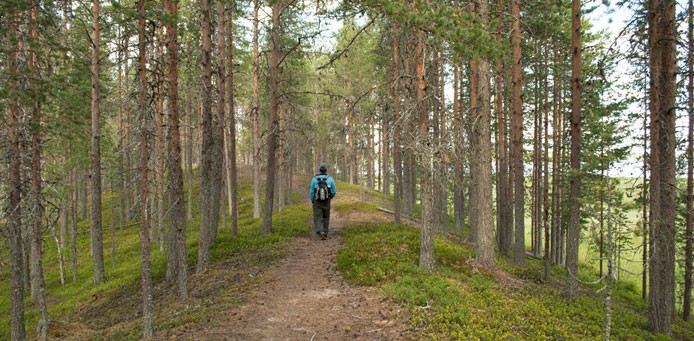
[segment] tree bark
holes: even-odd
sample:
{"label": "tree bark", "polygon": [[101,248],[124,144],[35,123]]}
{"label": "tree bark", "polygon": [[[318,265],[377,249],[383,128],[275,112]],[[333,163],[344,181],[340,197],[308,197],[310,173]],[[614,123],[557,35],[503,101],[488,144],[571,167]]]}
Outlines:
{"label": "tree bark", "polygon": [[651,221],[649,315],[649,331],[671,335],[675,309],[675,193],[676,189],[675,168],[675,156],[676,134],[675,128],[676,110],[676,39],[675,0],[660,0],[656,1],[649,1],[649,28],[655,28],[655,34],[649,34],[651,50],[651,101],[651,142]]}
{"label": "tree bark", "polygon": [[[429,128],[428,109],[425,101],[426,93],[426,88],[424,68],[425,55],[423,49],[425,43],[424,32],[419,29],[414,48],[414,54],[416,73],[416,97],[417,109],[419,118],[418,127],[418,150],[421,166],[421,180],[420,188],[422,220],[420,230],[420,253],[419,266],[421,270],[427,273],[433,272],[435,267],[433,232],[433,199],[431,161],[432,142],[429,135]],[[414,5],[419,0],[412,0]]]}
{"label": "tree bark", "polygon": [[543,171],[544,175],[543,194],[543,213],[544,245],[545,281],[549,279],[551,272],[550,247],[551,249],[550,238],[550,218],[549,179],[549,113],[550,109],[549,102],[549,83],[548,79],[549,75],[549,44],[545,43],[545,71],[544,86],[545,90],[544,103],[544,154],[543,162],[544,166]]}
{"label": "tree bark", "polygon": [[[166,153],[165,129],[166,125],[165,121],[164,102],[164,85],[165,79],[163,74],[164,70],[162,70],[162,79],[157,84],[156,90],[157,94],[155,122],[155,151],[154,155],[157,165],[154,174],[156,181],[156,194],[153,199],[153,204],[156,204],[156,224],[152,230],[152,238],[156,241],[158,235],[159,243],[159,248],[162,253],[164,250],[165,228],[166,224],[165,197],[165,193],[166,161],[167,151]],[[158,39],[156,50],[157,57],[163,65],[166,63],[163,51],[164,40],[162,27],[158,27],[156,31]]]}
{"label": "tree bark", "polygon": [[78,176],[76,170],[73,169],[71,173],[71,180],[70,182],[73,186],[70,195],[71,196],[70,203],[71,231],[71,254],[72,260],[73,278],[73,282],[76,282],[78,278],[77,251],[77,218],[78,194],[76,189],[78,185],[76,185]]}
{"label": "tree bark", "polygon": [[38,83],[39,79],[38,64],[38,45],[40,41],[38,28],[39,22],[39,4],[37,0],[31,2],[29,27],[31,38],[34,44],[30,46],[30,53],[28,65],[31,81],[31,98],[32,102],[30,127],[31,135],[31,174],[32,194],[31,213],[32,219],[31,262],[31,296],[35,299],[39,309],[39,316],[37,328],[37,339],[48,340],[48,319],[44,277],[42,265],[43,249],[43,219],[45,212],[43,205],[42,180],[41,170],[42,166],[41,161],[43,144],[42,137],[43,128],[41,106],[41,97]]}
{"label": "tree bark", "polygon": [[[555,78],[553,80],[553,142],[552,177],[552,202],[551,253],[552,264],[560,264],[561,253],[560,244],[561,227],[560,220],[560,202],[562,197],[560,193],[561,192],[559,167],[561,159],[562,142],[561,133],[563,131],[562,126],[561,103],[562,81]],[[555,47],[554,52],[554,65],[558,64],[560,52]],[[562,74],[563,67],[555,73]]]}
{"label": "tree bark", "polygon": [[7,197],[4,209],[6,220],[5,226],[10,250],[11,314],[11,341],[17,341],[26,339],[24,309],[24,273],[22,247],[22,231],[21,188],[22,184],[21,173],[21,163],[8,161],[21,159],[21,140],[19,130],[19,90],[17,86],[18,77],[17,62],[17,47],[12,43],[18,36],[17,9],[10,13],[8,29],[6,33],[6,50],[8,54],[6,71],[8,78],[7,88],[8,92],[8,107],[5,113],[5,120],[8,143],[6,153],[8,164],[6,176],[6,185]]}
{"label": "tree bark", "polygon": [[105,274],[103,256],[102,217],[101,206],[102,201],[101,180],[100,137],[101,139],[100,126],[100,87],[99,83],[100,67],[100,30],[99,15],[100,7],[99,0],[93,0],[93,22],[91,80],[92,84],[91,93],[92,128],[91,159],[92,170],[90,187],[91,193],[91,226],[92,246],[94,266],[94,283],[99,284],[105,281]]}
{"label": "tree bark", "polygon": [[683,321],[689,321],[691,312],[691,304],[693,261],[693,250],[694,218],[694,5],[694,1],[688,0],[688,35],[689,52],[687,60],[688,76],[688,84],[687,88],[688,96],[688,112],[689,118],[688,135],[687,158],[688,167],[687,172],[686,231],[685,234],[685,269],[683,307]]}
{"label": "tree bark", "polygon": [[525,244],[524,203],[525,193],[523,155],[523,140],[522,81],[521,48],[520,9],[520,0],[511,0],[512,12],[512,109],[511,125],[512,127],[511,133],[513,169],[514,195],[514,219],[515,233],[514,256],[514,263],[519,264],[525,264]]}
{"label": "tree bark", "polygon": [[253,199],[254,197],[253,214],[253,218],[259,218],[261,213],[261,164],[260,151],[259,104],[259,44],[258,40],[259,32],[259,16],[260,0],[254,0],[253,36],[253,84],[252,115],[253,135],[252,139],[253,167]]}
{"label": "tree bark", "polygon": [[212,114],[212,102],[211,93],[212,89],[211,58],[211,7],[210,0],[200,0],[202,15],[202,61],[203,73],[202,96],[202,123],[201,121],[202,138],[200,200],[200,226],[196,272],[200,273],[206,271],[209,265],[209,249],[212,242],[212,219],[211,210],[213,195],[212,191],[218,191],[219,188],[212,187],[213,179],[213,157],[212,152],[215,147],[215,133]]}
{"label": "tree bark", "polygon": [[571,92],[572,96],[571,117],[571,163],[569,205],[569,225],[566,248],[566,265],[567,271],[566,292],[567,296],[572,297],[576,295],[578,284],[578,255],[580,231],[580,206],[581,184],[580,149],[581,141],[580,128],[582,116],[581,111],[581,18],[580,12],[581,8],[580,0],[572,0],[572,71]]}
{"label": "tree bark", "polygon": [[[476,201],[477,222],[476,253],[475,262],[487,268],[495,268],[494,228],[493,219],[492,157],[491,134],[491,118],[489,76],[489,61],[483,55],[477,63],[477,82],[478,110],[474,111],[478,115],[474,118],[473,135],[473,149],[476,155],[473,164],[477,164],[478,195]],[[475,7],[481,24],[486,27],[489,21],[488,0],[478,0]]]}
{"label": "tree bark", "polygon": [[[498,220],[497,224],[499,249],[500,253],[509,258],[511,254],[512,240],[513,236],[512,217],[513,212],[511,192],[509,186],[509,167],[507,137],[507,123],[506,112],[503,106],[504,97],[503,80],[504,65],[500,55],[496,59],[495,86],[495,103],[494,108],[497,115],[498,136],[497,155],[498,159],[497,182],[497,202]],[[497,23],[496,39],[499,44],[502,44],[503,0],[497,0]]]}
{"label": "tree bark", "polygon": [[454,102],[453,106],[454,132],[455,133],[454,156],[455,163],[454,174],[455,179],[454,184],[454,228],[457,233],[461,233],[465,226],[465,202],[464,179],[465,175],[464,166],[465,141],[464,140],[461,95],[462,89],[460,63],[455,61],[454,66]]}
{"label": "tree bark", "polygon": [[194,100],[187,97],[186,104],[187,102],[186,119],[187,120],[186,127],[187,142],[186,145],[186,172],[188,179],[189,186],[186,215],[187,219],[192,220],[193,218],[193,197],[192,184],[194,179],[193,172],[193,145],[195,140],[193,126],[193,116],[196,111],[193,107]]}
{"label": "tree bark", "polygon": [[401,120],[399,110],[400,99],[399,96],[399,55],[398,32],[398,22],[393,20],[392,30],[393,40],[393,102],[393,118],[391,126],[393,127],[393,153],[394,175],[394,221],[397,225],[401,223],[402,207],[402,195],[403,191],[402,178],[402,169],[401,130]]}
{"label": "tree bark", "polygon": [[166,14],[170,17],[166,24],[167,40],[168,92],[169,136],[168,161],[169,167],[168,178],[169,248],[167,256],[167,270],[171,268],[171,273],[167,277],[171,282],[175,277],[178,287],[179,300],[185,301],[188,297],[186,237],[185,230],[186,216],[184,204],[183,175],[181,160],[181,146],[179,108],[178,79],[178,38],[177,23],[178,7],[177,0],[166,0],[165,5]]}
{"label": "tree bark", "polygon": [[[467,125],[467,132],[470,139],[470,147],[467,152],[470,162],[470,174],[469,201],[470,211],[475,213],[468,216],[469,226],[469,238],[472,243],[477,243],[480,213],[477,210],[480,206],[479,200],[481,191],[479,177],[481,174],[480,163],[476,159],[477,155],[476,132],[476,119],[479,115],[479,96],[478,92],[479,72],[477,61],[473,59],[469,63],[470,72],[469,89],[469,122]],[[477,4],[477,2],[473,2],[473,9]]]}
{"label": "tree bark", "polygon": [[[223,215],[222,202],[222,195],[224,188],[223,180],[224,160],[224,139],[225,109],[225,88],[226,82],[223,76],[225,67],[224,58],[226,47],[224,41],[223,27],[224,7],[218,0],[217,13],[218,34],[215,36],[218,38],[217,55],[218,60],[215,64],[218,66],[217,73],[218,80],[216,105],[217,103],[216,117],[212,119],[213,142],[213,147],[211,151],[211,165],[212,169],[211,176],[211,203],[209,208],[210,222],[210,232],[209,245],[215,244],[217,238],[220,220],[220,211]],[[211,26],[210,34],[214,37],[214,31]]]}
{"label": "tree bark", "polygon": [[138,42],[139,53],[138,60],[139,68],[138,72],[139,88],[139,94],[138,113],[140,117],[140,145],[138,171],[140,178],[140,213],[142,265],[141,273],[143,304],[143,338],[149,338],[153,336],[152,317],[153,309],[151,268],[150,253],[150,227],[147,215],[148,180],[149,146],[149,136],[147,117],[146,66],[146,23],[145,0],[138,0],[137,8],[138,12]]}
{"label": "tree bark", "polygon": [[272,42],[270,65],[269,102],[269,114],[268,123],[269,129],[268,133],[266,183],[265,208],[262,227],[262,233],[273,233],[272,221],[274,193],[276,170],[276,164],[277,134],[278,126],[277,113],[279,105],[278,91],[279,85],[279,30],[280,2],[279,0],[274,3],[272,10],[272,25],[271,38]]}
{"label": "tree bark", "polygon": [[229,119],[228,128],[228,144],[227,159],[229,164],[227,168],[228,174],[228,185],[230,206],[231,230],[232,237],[238,235],[238,192],[237,171],[236,148],[236,122],[234,96],[234,70],[233,19],[233,6],[228,6],[227,31],[228,40],[227,43],[227,72],[228,78],[226,96],[227,94],[228,115]]}

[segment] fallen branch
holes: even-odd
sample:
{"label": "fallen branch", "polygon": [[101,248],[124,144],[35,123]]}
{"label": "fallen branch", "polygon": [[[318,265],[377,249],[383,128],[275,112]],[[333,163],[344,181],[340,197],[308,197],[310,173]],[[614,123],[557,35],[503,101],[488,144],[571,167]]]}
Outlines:
{"label": "fallen branch", "polygon": [[[389,210],[382,207],[377,207],[378,210],[394,215],[396,213],[393,211]],[[419,221],[419,219],[411,217],[404,215],[401,214],[402,217],[406,219],[411,220],[418,223]]]}

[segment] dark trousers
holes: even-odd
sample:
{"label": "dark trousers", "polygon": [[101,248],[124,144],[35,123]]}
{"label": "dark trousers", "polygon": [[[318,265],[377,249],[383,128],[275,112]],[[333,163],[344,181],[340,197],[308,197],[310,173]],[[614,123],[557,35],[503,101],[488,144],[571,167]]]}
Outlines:
{"label": "dark trousers", "polygon": [[327,234],[328,232],[330,216],[330,210],[331,206],[330,204],[330,200],[322,201],[315,200],[313,204],[314,230],[317,234],[323,232]]}

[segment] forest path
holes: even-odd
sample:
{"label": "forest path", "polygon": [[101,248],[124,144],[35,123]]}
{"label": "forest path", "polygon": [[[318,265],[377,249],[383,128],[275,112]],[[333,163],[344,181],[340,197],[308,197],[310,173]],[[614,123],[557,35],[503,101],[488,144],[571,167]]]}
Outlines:
{"label": "forest path", "polygon": [[[286,256],[261,275],[261,284],[250,292],[245,304],[239,308],[216,312],[206,328],[197,334],[204,340],[405,340],[405,327],[397,319],[399,312],[396,306],[387,302],[374,288],[350,286],[336,268],[336,255],[342,243],[340,232],[343,228],[361,222],[392,221],[392,217],[380,212],[371,213],[357,212],[337,212],[334,208],[331,214],[330,230],[327,240],[322,240],[312,233],[308,236],[295,239],[289,245]],[[339,194],[335,201],[350,200]],[[304,204],[311,205],[306,197]],[[296,185],[304,185],[301,180]]]}

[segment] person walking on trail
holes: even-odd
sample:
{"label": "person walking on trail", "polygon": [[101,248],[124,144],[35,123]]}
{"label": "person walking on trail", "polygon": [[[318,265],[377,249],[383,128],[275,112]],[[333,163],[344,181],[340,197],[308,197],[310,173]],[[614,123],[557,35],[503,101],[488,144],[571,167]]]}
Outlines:
{"label": "person walking on trail", "polygon": [[333,178],[327,174],[328,165],[322,163],[319,168],[320,173],[314,176],[311,182],[310,189],[310,198],[313,205],[314,230],[324,241],[327,237],[330,217],[331,200],[336,194],[336,187]]}

